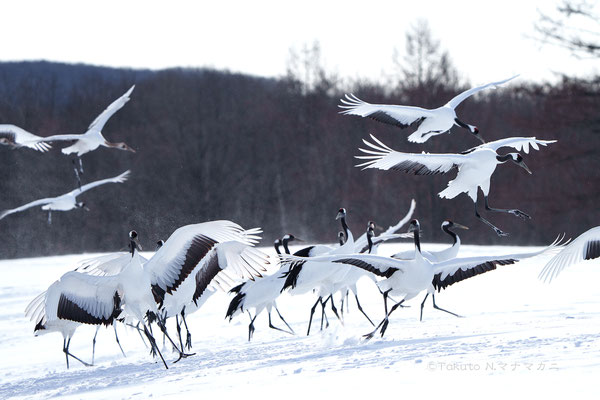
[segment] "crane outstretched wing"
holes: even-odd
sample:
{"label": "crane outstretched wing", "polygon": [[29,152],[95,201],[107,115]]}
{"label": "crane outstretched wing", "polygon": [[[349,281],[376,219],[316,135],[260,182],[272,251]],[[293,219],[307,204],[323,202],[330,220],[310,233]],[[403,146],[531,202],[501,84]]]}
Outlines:
{"label": "crane outstretched wing", "polygon": [[352,94],[346,96],[340,100],[343,104],[337,106],[344,109],[340,114],[351,115],[355,115],[363,117],[368,117],[380,122],[397,126],[401,128],[405,128],[419,123],[425,118],[431,115],[431,110],[413,106],[392,105],[378,104],[372,104],[362,101]]}
{"label": "crane outstretched wing", "polygon": [[61,134],[57,135],[54,135],[46,137],[41,137],[37,139],[41,144],[41,142],[62,141],[72,141],[81,139],[83,136],[83,134]]}
{"label": "crane outstretched wing", "polygon": [[486,143],[476,147],[472,150],[479,148],[489,148],[495,151],[503,147],[510,147],[528,154],[530,145],[534,150],[539,150],[539,146],[546,146],[553,143],[557,142],[557,140],[539,140],[534,137],[510,137]]}
{"label": "crane outstretched wing", "polygon": [[416,201],[412,198],[411,203],[409,210],[405,216],[395,225],[394,226],[390,226],[386,231],[382,233],[382,235],[395,233],[397,231],[403,226],[411,219],[415,209],[416,205]]}
{"label": "crane outstretched wing", "polygon": [[[213,221],[181,227],[176,230],[156,253],[143,267],[151,273],[152,285],[167,293],[173,293],[181,284],[198,266],[202,269],[206,269],[206,277],[210,276],[214,277],[220,270],[229,269],[241,278],[252,278],[264,271],[268,256],[256,249],[251,249],[259,240],[260,229],[245,230],[238,225],[230,221]],[[193,278],[202,280],[196,276]]]}
{"label": "crane outstretched wing", "polygon": [[363,141],[370,149],[358,148],[364,153],[368,155],[355,156],[355,158],[368,161],[355,166],[365,169],[370,168],[376,168],[382,170],[396,170],[417,175],[428,175],[445,173],[462,164],[466,161],[467,156],[462,154],[408,153],[404,153],[395,151],[380,141],[372,135],[370,135],[374,143],[369,142],[363,139]]}
{"label": "crane outstretched wing", "polygon": [[583,261],[600,258],[600,227],[595,227],[582,234],[565,247],[556,255],[546,263],[539,275],[539,279],[545,282],[550,282],[565,268]]}
{"label": "crane outstretched wing", "polygon": [[[129,263],[132,258],[132,254],[129,252],[116,252],[95,257],[81,261],[75,271],[91,275],[100,276],[111,276],[119,274]],[[139,254],[141,264],[143,264],[149,260]]]}
{"label": "crane outstretched wing", "polygon": [[[414,211],[416,204],[415,200],[412,198],[411,203],[409,210],[405,216],[395,225],[389,227],[386,231],[379,235],[379,237],[385,237],[393,234],[397,231],[410,220]],[[365,231],[360,237],[355,240],[355,251],[358,253],[362,253],[358,250],[364,249],[367,244],[367,236]]]}
{"label": "crane outstretched wing", "polygon": [[42,325],[47,321],[45,302],[47,291],[44,291],[34,298],[28,305],[25,310],[25,314],[31,321],[35,322],[36,326],[42,324]]}
{"label": "crane outstretched wing", "polygon": [[463,101],[467,98],[482,90],[489,88],[495,88],[519,76],[520,75],[516,75],[512,77],[501,81],[488,83],[480,86],[469,89],[459,94],[449,101],[446,105],[454,109]]}
{"label": "crane outstretched wing", "polygon": [[108,183],[123,183],[128,179],[130,174],[130,170],[128,170],[123,173],[115,177],[96,181],[84,185],[80,188],[75,189],[68,194],[75,196],[77,196],[86,191],[98,186]]}
{"label": "crane outstretched wing", "polygon": [[563,237],[559,236],[553,243],[541,250],[534,252],[509,254],[490,256],[466,257],[460,257],[434,264],[434,274],[433,284],[434,288],[440,291],[453,284],[472,277],[495,269],[499,265],[508,265],[513,264],[521,260],[545,254],[554,254],[560,251]]}
{"label": "crane outstretched wing", "polygon": [[[413,239],[415,235],[411,232],[409,233],[387,234],[378,235],[372,238],[373,247],[377,246],[381,244],[390,240],[405,239]],[[369,247],[368,242],[362,246],[362,247],[355,242],[355,251],[358,253],[363,253],[367,252]]]}
{"label": "crane outstretched wing", "polygon": [[119,110],[130,100],[130,96],[135,86],[134,84],[127,92],[117,99],[112,103],[92,122],[88,128],[88,130],[93,129],[97,131],[101,131],[106,123],[112,116],[115,113]]}
{"label": "crane outstretched wing", "polygon": [[46,143],[38,141],[42,138],[27,131],[13,124],[0,124],[0,138],[8,139],[9,144],[18,147],[24,146],[41,152],[47,152],[52,146]]}
{"label": "crane outstretched wing", "polygon": [[57,315],[47,315],[48,320],[58,318],[88,324],[102,324],[109,325],[121,312],[121,295],[118,290],[118,278],[110,276],[94,276],[74,271],[65,274],[48,288],[45,300],[46,310]]}
{"label": "crane outstretched wing", "polygon": [[0,220],[7,216],[8,215],[26,210],[26,209],[40,205],[44,205],[52,202],[57,198],[46,198],[42,199],[36,200],[16,208],[7,210],[0,212]]}
{"label": "crane outstretched wing", "polygon": [[326,255],[307,258],[294,256],[295,255],[279,254],[281,268],[289,267],[290,269],[286,276],[293,275],[293,270],[302,267],[306,262],[317,263],[336,263],[350,265],[360,268],[382,277],[389,277],[396,272],[404,272],[404,262],[399,260],[395,260],[388,257],[384,257],[375,255],[361,254],[356,254]]}

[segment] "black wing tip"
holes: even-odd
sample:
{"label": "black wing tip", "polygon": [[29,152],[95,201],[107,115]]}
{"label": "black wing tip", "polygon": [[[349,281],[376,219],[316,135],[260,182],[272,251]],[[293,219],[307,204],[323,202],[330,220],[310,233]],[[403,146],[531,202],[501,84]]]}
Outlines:
{"label": "black wing tip", "polygon": [[286,278],[280,293],[284,291],[284,290],[288,288],[292,288],[292,289],[296,287],[298,278],[303,266],[306,261],[302,261],[294,264],[287,273]]}
{"label": "black wing tip", "polygon": [[98,317],[93,315],[68,298],[64,293],[61,293],[58,304],[57,311],[57,316],[59,319],[68,320],[85,324],[96,325],[103,324],[107,326],[112,324],[114,318],[120,314],[120,298],[115,291],[113,310],[109,317]]}
{"label": "black wing tip", "polygon": [[242,288],[247,282],[244,282],[236,286],[229,290],[229,293],[240,293],[240,292]]}
{"label": "black wing tip", "polygon": [[458,269],[454,274],[446,276],[443,280],[440,279],[441,273],[435,275],[432,281],[432,284],[435,290],[439,292],[447,287],[464,280],[496,269],[498,265],[511,265],[519,260],[513,259],[502,259],[498,260],[488,261],[466,270]]}
{"label": "black wing tip", "polygon": [[213,252],[208,260],[205,264],[196,274],[195,279],[196,287],[194,293],[192,297],[193,302],[197,305],[197,300],[203,295],[205,291],[213,280],[222,270],[219,265],[217,253]]}
{"label": "black wing tip", "polygon": [[34,328],[34,333],[38,331],[45,330],[46,330],[46,328],[44,324],[43,325],[42,320],[40,320],[36,325]]}
{"label": "black wing tip", "polygon": [[226,314],[225,319],[229,318],[229,321],[231,321],[235,312],[239,309],[241,308],[241,304],[245,296],[245,293],[237,293],[231,301],[228,307]]}
{"label": "black wing tip", "polygon": [[151,290],[155,301],[159,306],[159,308],[162,307],[163,302],[165,297],[166,291],[156,284],[152,284],[154,285],[151,285]]}
{"label": "black wing tip", "polygon": [[399,129],[404,129],[413,126],[419,126],[424,119],[423,117],[419,118],[412,122],[407,124],[399,121],[384,111],[378,110],[366,116],[379,122],[395,126],[401,128]]}
{"label": "black wing tip", "polygon": [[443,174],[444,172],[438,169],[432,170],[426,166],[420,163],[412,161],[405,160],[397,164],[390,168],[390,169],[416,175],[434,175]]}
{"label": "black wing tip", "polygon": [[591,240],[586,243],[585,250],[584,260],[588,260],[595,259],[599,257],[600,257],[600,240]]}
{"label": "black wing tip", "polygon": [[301,257],[309,257],[310,255],[310,251],[315,247],[313,246],[309,246],[307,247],[302,249],[297,251],[298,252],[293,253],[294,256]]}
{"label": "black wing tip", "polygon": [[202,259],[215,247],[218,242],[204,235],[200,234],[193,238],[186,252],[184,261],[180,268],[178,276],[171,284],[167,286],[166,291],[167,293],[172,294],[191,273]]}
{"label": "black wing tip", "polygon": [[388,278],[392,276],[397,270],[397,268],[390,267],[384,272],[383,272],[372,265],[362,260],[358,259],[348,258],[336,260],[332,261],[335,263],[349,264],[360,268],[368,271],[378,276]]}

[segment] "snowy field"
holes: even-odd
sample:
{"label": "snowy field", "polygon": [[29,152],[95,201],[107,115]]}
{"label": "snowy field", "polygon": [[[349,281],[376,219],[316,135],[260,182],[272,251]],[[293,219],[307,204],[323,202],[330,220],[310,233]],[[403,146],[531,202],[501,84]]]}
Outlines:
{"label": "snowy field", "polygon": [[[393,315],[385,337],[366,342],[360,337],[372,329],[351,298],[349,312],[344,313],[344,326],[330,314],[330,328],[319,332],[319,318],[310,337],[305,336],[310,307],[316,299],[311,295],[297,296],[283,295],[278,302],[280,311],[298,335],[292,336],[268,328],[266,313],[257,318],[253,342],[247,342],[248,315],[238,316],[230,323],[223,318],[231,296],[220,292],[212,296],[200,311],[188,317],[196,355],[173,364],[176,357],[167,345],[162,348],[170,369],[152,359],[136,331],[118,325],[119,336],[127,357],[123,357],[115,341],[112,328],[101,328],[97,340],[95,367],[86,367],[71,359],[71,369],[66,369],[61,335],[57,333],[33,337],[34,324],[25,318],[24,309],[30,301],[64,273],[76,267],[78,262],[92,255],[82,255],[0,261],[0,398],[47,398],[51,397],[108,399],[189,398],[195,395],[237,395],[246,398],[347,398],[367,397],[405,398],[454,397],[505,398],[509,395],[575,399],[600,397],[600,287],[600,262],[587,262],[566,270],[549,285],[536,280],[545,258],[506,266],[452,286],[436,296],[437,305],[465,316],[458,318],[433,309],[428,298],[423,322],[419,322],[420,296],[408,302],[411,307],[397,310]],[[367,314],[377,323],[383,316],[382,298],[373,283],[366,279],[359,286],[360,299]],[[91,342],[95,328],[83,327],[78,329],[71,343],[71,352],[87,361],[91,360]],[[535,248],[463,246],[460,256],[531,251]],[[387,255],[410,244],[383,246],[378,253]],[[446,246],[423,244],[423,249],[438,249]],[[274,325],[283,325],[274,314]]]}

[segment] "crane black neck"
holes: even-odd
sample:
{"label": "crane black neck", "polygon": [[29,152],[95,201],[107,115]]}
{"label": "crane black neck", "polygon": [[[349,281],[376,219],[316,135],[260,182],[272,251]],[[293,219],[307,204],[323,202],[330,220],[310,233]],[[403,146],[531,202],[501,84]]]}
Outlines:
{"label": "crane black neck", "polygon": [[280,250],[280,246],[279,242],[275,242],[274,244],[274,248],[275,248],[277,254],[279,255],[281,254]]}
{"label": "crane black neck", "polygon": [[345,216],[342,216],[341,219],[342,228],[343,228],[346,239],[347,238],[349,237],[349,233],[348,235],[349,228],[346,222]]}
{"label": "crane black neck", "polygon": [[290,251],[288,247],[288,241],[287,239],[283,239],[282,241],[283,247],[285,251],[286,254],[290,254]]}
{"label": "crane black neck", "polygon": [[421,253],[420,240],[419,232],[420,231],[416,230],[414,232],[414,239],[415,245],[419,252],[420,253]]}
{"label": "crane black neck", "polygon": [[453,238],[453,244],[456,244],[457,242],[457,237],[458,235],[450,230],[445,224],[442,228],[444,232],[445,232]]}
{"label": "crane black neck", "polygon": [[457,118],[455,118],[455,120],[456,124],[465,129],[470,130],[469,126],[463,122],[461,121]]}
{"label": "crane black neck", "polygon": [[511,153],[504,155],[497,155],[496,158],[499,162],[505,162],[513,159],[512,158]]}
{"label": "crane black neck", "polygon": [[372,250],[373,244],[370,232],[367,232],[368,251],[368,252],[370,255]]}
{"label": "crane black neck", "polygon": [[135,242],[136,241],[130,240],[130,250],[132,257],[134,256],[135,252],[136,248],[137,250],[137,246]]}

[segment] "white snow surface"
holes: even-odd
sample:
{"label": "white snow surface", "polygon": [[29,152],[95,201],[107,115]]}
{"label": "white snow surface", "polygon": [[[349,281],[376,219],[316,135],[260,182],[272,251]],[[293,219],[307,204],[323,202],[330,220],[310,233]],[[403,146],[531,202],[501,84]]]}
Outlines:
{"label": "white snow surface", "polygon": [[[79,398],[104,399],[189,398],[196,395],[237,395],[246,398],[349,398],[381,396],[404,398],[408,396],[493,399],[509,395],[558,398],[599,398],[600,346],[600,261],[588,261],[567,269],[549,285],[536,279],[547,258],[542,257],[507,266],[453,285],[436,296],[437,305],[464,316],[460,318],[433,309],[429,298],[425,306],[423,322],[418,321],[422,295],[406,303],[412,307],[397,310],[392,316],[385,337],[364,341],[361,336],[373,329],[359,311],[351,295],[350,312],[345,312],[343,325],[328,311],[330,327],[319,332],[320,313],[315,314],[311,336],[306,336],[309,309],[316,299],[313,294],[298,296],[282,295],[278,301],[280,311],[296,332],[294,336],[268,328],[266,312],[257,317],[253,341],[247,342],[248,315],[237,315],[231,323],[223,318],[232,295],[220,292],[211,297],[201,309],[188,317],[195,354],[174,364],[176,356],[167,344],[161,347],[170,369],[152,358],[136,331],[119,324],[117,330],[127,357],[123,357],[115,341],[112,327],[101,328],[97,339],[95,365],[87,368],[72,358],[67,371],[62,350],[62,335],[54,333],[33,337],[34,324],[24,316],[24,309],[30,301],[64,273],[75,268],[79,261],[95,255],[76,255],[0,261],[0,398]],[[372,282],[363,278],[359,283],[359,298],[367,314],[377,323],[383,318],[383,299]],[[78,329],[71,343],[70,352],[89,362],[91,358],[94,327],[84,326]],[[460,256],[534,251],[540,248],[462,246]],[[390,254],[412,247],[406,243],[380,246],[379,254]],[[423,244],[424,249],[438,250],[448,245]],[[273,311],[273,321],[276,326],[284,326]],[[156,340],[162,344],[162,336],[155,327]],[[169,331],[176,336],[174,325],[170,322]]]}

